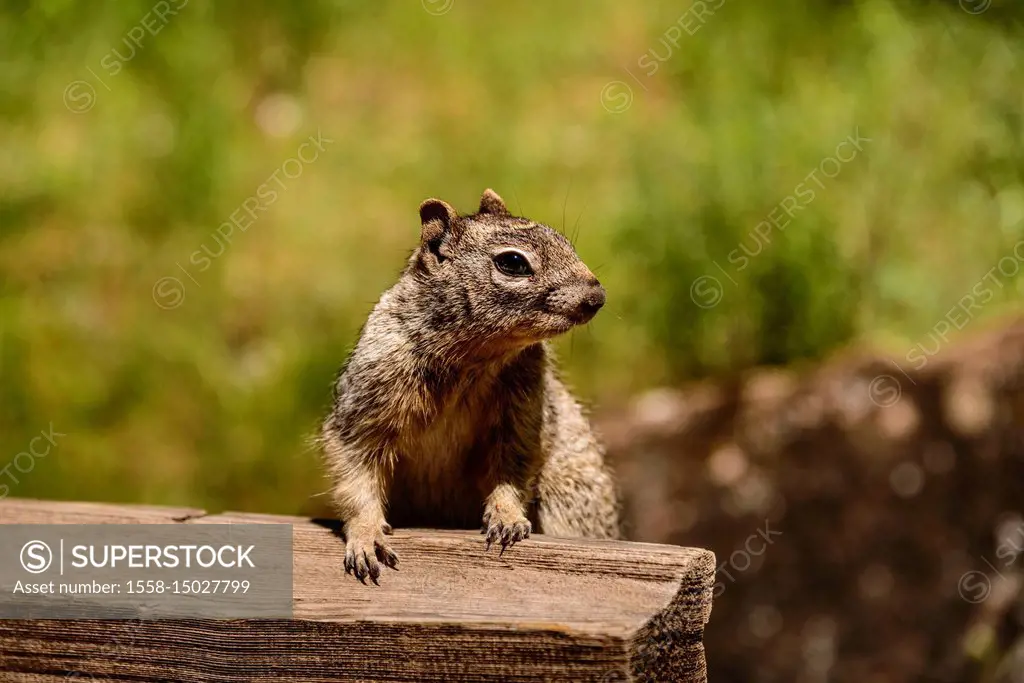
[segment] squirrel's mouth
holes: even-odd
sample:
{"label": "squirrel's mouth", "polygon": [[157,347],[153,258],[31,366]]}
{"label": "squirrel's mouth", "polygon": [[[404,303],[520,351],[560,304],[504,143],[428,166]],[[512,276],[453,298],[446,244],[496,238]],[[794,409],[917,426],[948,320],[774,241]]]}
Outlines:
{"label": "squirrel's mouth", "polygon": [[566,313],[552,311],[546,314],[544,324],[534,331],[540,339],[546,339],[558,336],[567,332],[579,325],[584,324],[589,321],[592,316],[584,318],[577,315],[570,315]]}
{"label": "squirrel's mouth", "polygon": [[553,316],[552,333],[554,335],[561,334],[570,330],[583,322],[564,314],[556,314]]}

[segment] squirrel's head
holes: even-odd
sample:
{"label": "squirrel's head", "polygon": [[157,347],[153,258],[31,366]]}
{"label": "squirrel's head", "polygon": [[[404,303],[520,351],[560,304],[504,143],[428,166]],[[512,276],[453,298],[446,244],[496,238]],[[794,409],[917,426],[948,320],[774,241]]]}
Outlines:
{"label": "squirrel's head", "polygon": [[481,341],[521,346],[555,336],[590,320],[605,303],[605,291],[595,276],[579,258],[570,241],[550,227],[510,214],[500,196],[488,188],[482,195],[478,213],[462,217],[447,203],[438,199],[424,200],[419,209],[422,225],[420,245],[411,258],[410,267],[432,300],[423,302],[429,310],[431,327],[449,329],[458,336],[469,335]]}

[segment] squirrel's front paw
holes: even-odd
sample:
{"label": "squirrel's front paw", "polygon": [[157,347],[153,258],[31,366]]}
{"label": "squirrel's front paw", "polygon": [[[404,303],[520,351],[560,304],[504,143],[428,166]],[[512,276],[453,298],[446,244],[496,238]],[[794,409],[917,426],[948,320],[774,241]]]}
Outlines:
{"label": "squirrel's front paw", "polygon": [[391,527],[386,523],[366,523],[356,521],[345,525],[346,549],[344,565],[346,573],[351,573],[364,584],[367,575],[374,583],[378,583],[382,564],[397,570],[398,557],[384,539],[385,533],[391,534]]}
{"label": "squirrel's front paw", "polygon": [[503,553],[506,548],[513,546],[516,542],[529,538],[532,528],[532,524],[521,512],[507,513],[489,507],[485,512],[483,518],[483,528],[482,533],[486,533],[486,547],[488,551],[493,543],[500,541]]}

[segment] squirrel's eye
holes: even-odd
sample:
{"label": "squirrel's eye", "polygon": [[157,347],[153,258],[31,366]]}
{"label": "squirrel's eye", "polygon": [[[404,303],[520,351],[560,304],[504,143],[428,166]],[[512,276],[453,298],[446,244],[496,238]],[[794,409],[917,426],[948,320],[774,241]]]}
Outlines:
{"label": "squirrel's eye", "polygon": [[534,272],[525,256],[521,253],[517,251],[506,251],[498,254],[493,257],[493,261],[498,270],[506,275],[523,277],[533,275]]}

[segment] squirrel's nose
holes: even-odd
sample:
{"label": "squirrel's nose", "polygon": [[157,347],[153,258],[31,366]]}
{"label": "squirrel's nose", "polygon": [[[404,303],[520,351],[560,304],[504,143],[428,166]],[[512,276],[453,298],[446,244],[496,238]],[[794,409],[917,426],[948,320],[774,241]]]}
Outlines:
{"label": "squirrel's nose", "polygon": [[595,284],[590,287],[584,295],[579,305],[579,310],[582,318],[586,321],[590,320],[604,304],[606,299],[606,294],[604,288],[599,284]]}

